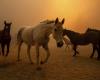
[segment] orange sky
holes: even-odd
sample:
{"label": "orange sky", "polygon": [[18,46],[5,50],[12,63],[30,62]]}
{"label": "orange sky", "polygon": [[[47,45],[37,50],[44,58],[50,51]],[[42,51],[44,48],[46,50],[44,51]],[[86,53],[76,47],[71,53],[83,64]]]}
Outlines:
{"label": "orange sky", "polygon": [[4,20],[6,19],[13,22],[13,26],[15,27],[23,25],[32,25],[36,24],[42,20],[47,19],[56,19],[54,18],[59,17],[61,20],[64,17],[66,21],[65,22],[64,26],[66,26],[66,28],[72,29],[78,31],[84,31],[88,26],[100,29],[99,27],[100,25],[100,10],[99,6],[100,4],[100,0],[0,0],[0,25],[2,25],[3,21]]}

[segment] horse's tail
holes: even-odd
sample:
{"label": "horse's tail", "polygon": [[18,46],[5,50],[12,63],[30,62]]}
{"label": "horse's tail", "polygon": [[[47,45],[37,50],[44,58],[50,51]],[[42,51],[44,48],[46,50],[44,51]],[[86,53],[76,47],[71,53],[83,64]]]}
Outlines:
{"label": "horse's tail", "polygon": [[18,31],[17,36],[17,44],[19,44],[22,40],[22,32],[24,28],[22,28]]}

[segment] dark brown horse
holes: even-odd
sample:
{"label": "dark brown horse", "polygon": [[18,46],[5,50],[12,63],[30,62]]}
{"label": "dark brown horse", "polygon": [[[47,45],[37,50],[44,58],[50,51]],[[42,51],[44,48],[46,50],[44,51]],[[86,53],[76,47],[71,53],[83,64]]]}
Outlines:
{"label": "dark brown horse", "polygon": [[93,31],[87,31],[84,33],[79,33],[69,30],[64,29],[63,32],[64,37],[65,35],[68,36],[68,37],[73,45],[74,55],[72,56],[77,56],[75,55],[80,53],[76,50],[78,45],[87,45],[91,43],[93,45],[94,49],[96,49],[98,52],[98,60],[100,58],[99,53],[98,42],[99,44],[99,34],[97,32]]}
{"label": "dark brown horse", "polygon": [[[11,39],[10,31],[11,27],[11,25],[13,23],[7,23],[5,20],[4,23],[4,29],[0,31],[0,42],[2,50],[2,55],[5,56],[3,55],[8,56],[9,50]],[[7,46],[7,50],[6,55],[4,54],[5,52],[4,53],[5,46]]]}
{"label": "dark brown horse", "polygon": [[[99,41],[97,48],[98,47],[99,48],[99,52],[98,56],[100,57],[100,30],[89,28],[88,28],[86,32],[94,32],[98,33]],[[97,49],[93,44],[93,51],[90,57],[93,58],[95,51],[97,51]]]}

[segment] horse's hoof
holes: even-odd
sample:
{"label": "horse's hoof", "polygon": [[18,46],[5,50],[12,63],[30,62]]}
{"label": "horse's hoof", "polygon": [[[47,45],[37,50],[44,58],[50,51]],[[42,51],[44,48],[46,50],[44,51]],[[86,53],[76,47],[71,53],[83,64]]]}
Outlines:
{"label": "horse's hoof", "polygon": [[37,67],[36,70],[40,71],[42,68],[41,67]]}
{"label": "horse's hoof", "polygon": [[93,57],[94,56],[90,56],[91,60]]}
{"label": "horse's hoof", "polygon": [[100,60],[100,58],[97,58],[97,60]]}
{"label": "horse's hoof", "polygon": [[44,64],[44,62],[42,61],[39,63]]}
{"label": "horse's hoof", "polygon": [[77,54],[80,54],[78,51]]}
{"label": "horse's hoof", "polygon": [[34,64],[32,61],[31,64]]}
{"label": "horse's hoof", "polygon": [[74,58],[76,55],[73,55]]}
{"label": "horse's hoof", "polygon": [[9,56],[7,55],[6,53],[5,57]]}
{"label": "horse's hoof", "polygon": [[21,60],[22,59],[18,59],[17,62],[20,62]]}
{"label": "horse's hoof", "polygon": [[1,55],[4,56],[4,54]]}

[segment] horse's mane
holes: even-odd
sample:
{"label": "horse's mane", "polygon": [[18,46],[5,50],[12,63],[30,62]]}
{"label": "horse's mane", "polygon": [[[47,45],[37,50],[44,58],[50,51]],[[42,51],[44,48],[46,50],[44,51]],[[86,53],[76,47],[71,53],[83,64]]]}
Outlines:
{"label": "horse's mane", "polygon": [[100,30],[92,28],[88,28],[86,31],[87,32],[89,31],[93,31],[100,32]]}
{"label": "horse's mane", "polygon": [[75,31],[64,29],[63,30],[66,34],[66,31],[71,32],[71,33],[80,35],[83,34]]}
{"label": "horse's mane", "polygon": [[40,23],[50,24],[56,22],[53,20],[45,20],[41,22]]}

